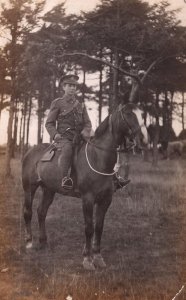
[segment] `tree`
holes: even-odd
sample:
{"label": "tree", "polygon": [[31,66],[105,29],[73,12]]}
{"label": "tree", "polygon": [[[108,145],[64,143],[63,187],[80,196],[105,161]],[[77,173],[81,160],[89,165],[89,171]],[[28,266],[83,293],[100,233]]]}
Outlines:
{"label": "tree", "polygon": [[[106,54],[111,53],[113,57],[111,69],[118,70],[114,74],[113,79],[114,93],[117,100],[118,98],[118,91],[117,87],[118,81],[122,82],[122,76],[117,75],[119,71],[126,75],[126,69],[129,75],[133,78],[129,97],[129,101],[139,101],[139,90],[144,84],[148,82],[149,74],[153,75],[158,70],[162,70],[160,80],[165,79],[166,69],[162,66],[169,65],[174,60],[184,56],[185,54],[185,31],[180,27],[176,17],[176,10],[169,11],[169,4],[165,2],[151,6],[139,1],[124,1],[116,0],[110,1],[104,0],[100,6],[98,6],[96,11],[87,14],[88,23],[92,21],[88,28],[88,32],[96,42],[95,44],[99,44],[99,39],[104,47]],[[172,118],[172,99],[169,104],[167,91],[164,83],[164,93],[165,97],[163,115],[164,123],[171,122]],[[159,108],[159,97],[155,97],[155,110],[158,114]],[[107,60],[101,60],[96,56],[91,58],[110,66]],[[154,91],[157,96],[157,90],[156,83],[154,80]],[[159,115],[156,115],[157,129],[159,121]],[[97,25],[97,36],[95,37],[96,29]],[[81,55],[91,56],[86,54]],[[172,77],[171,81],[174,82]]]}
{"label": "tree", "polygon": [[17,68],[21,52],[21,48],[20,46],[24,38],[34,27],[37,23],[37,17],[44,5],[45,1],[41,1],[36,4],[31,0],[9,0],[8,6],[2,5],[2,11],[0,21],[0,26],[7,30],[7,33],[10,37],[10,41],[8,44],[9,48],[7,53],[7,57],[9,65],[9,75],[11,79],[10,107],[9,114],[8,131],[8,135],[6,155],[6,175],[10,177],[11,171],[10,162],[11,158],[12,144],[12,130],[15,105],[16,97],[16,88]]}
{"label": "tree", "polygon": [[10,94],[10,86],[9,82],[6,78],[7,74],[7,62],[4,54],[3,51],[0,51],[0,67],[1,65],[0,74],[0,117],[1,119],[1,114],[2,110],[8,107],[9,106],[9,102],[6,98],[5,96],[9,94]]}

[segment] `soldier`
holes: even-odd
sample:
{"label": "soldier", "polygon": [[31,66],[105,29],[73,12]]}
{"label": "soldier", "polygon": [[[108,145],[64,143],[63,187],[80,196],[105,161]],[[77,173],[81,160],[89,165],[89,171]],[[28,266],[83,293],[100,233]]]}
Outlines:
{"label": "soldier", "polygon": [[[73,189],[73,183],[72,179],[68,176],[68,172],[71,165],[73,153],[73,142],[77,135],[81,135],[86,141],[90,138],[92,127],[86,108],[84,104],[79,102],[75,97],[79,78],[77,75],[66,75],[60,80],[59,87],[61,93],[61,87],[64,91],[64,94],[62,98],[58,98],[52,102],[45,126],[52,140],[59,144],[62,151],[62,169],[63,173],[62,180],[62,187],[67,190]],[[116,188],[120,188],[128,184],[128,180],[126,181],[120,177],[116,177],[114,181]],[[57,122],[57,128],[55,127]]]}
{"label": "soldier", "polygon": [[[62,160],[62,171],[63,169],[62,187],[65,189],[73,189],[73,182],[71,178],[67,175],[72,162],[73,150],[73,142],[77,135],[81,134],[86,141],[90,136],[92,126],[84,103],[80,103],[75,97],[79,78],[77,75],[66,75],[60,80],[59,85],[59,91],[61,94],[61,87],[64,91],[64,97],[55,99],[52,103],[45,126],[52,140],[53,140],[57,143],[59,143],[63,153]],[[55,127],[57,122],[57,128]]]}

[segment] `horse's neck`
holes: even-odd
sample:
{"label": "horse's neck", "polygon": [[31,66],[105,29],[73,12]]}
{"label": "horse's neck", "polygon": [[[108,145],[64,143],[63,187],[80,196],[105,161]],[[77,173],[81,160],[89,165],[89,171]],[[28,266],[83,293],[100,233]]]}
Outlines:
{"label": "horse's neck", "polygon": [[95,144],[99,146],[99,147],[103,147],[105,149],[112,150],[117,148],[117,144],[113,135],[110,131],[109,128],[103,135],[97,138],[95,136]]}
{"label": "horse's neck", "polygon": [[109,169],[112,169],[114,167],[116,160],[116,150],[117,146],[113,135],[108,130],[101,136],[99,138],[95,138],[94,143],[97,147],[97,149],[95,146],[94,151],[98,152],[97,153],[97,155],[100,159],[100,168],[102,165],[103,169],[105,167],[109,167]]}

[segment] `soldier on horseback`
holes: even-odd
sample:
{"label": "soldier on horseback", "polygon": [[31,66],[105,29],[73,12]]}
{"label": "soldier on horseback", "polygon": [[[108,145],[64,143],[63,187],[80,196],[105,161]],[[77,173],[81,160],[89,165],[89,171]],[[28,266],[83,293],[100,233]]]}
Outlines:
{"label": "soldier on horseback", "polygon": [[[62,178],[62,187],[67,190],[71,190],[73,187],[73,181],[69,175],[68,177],[68,173],[72,163],[74,145],[76,140],[81,136],[84,140],[88,140],[90,138],[92,130],[92,126],[86,109],[85,104],[77,100],[76,95],[77,88],[79,76],[75,75],[66,75],[60,80],[59,85],[59,90],[60,92],[64,91],[64,95],[61,97],[56,99],[52,102],[45,126],[52,140],[58,145],[61,150],[61,164],[63,173]],[[114,181],[116,188],[120,188],[128,184],[130,180],[125,180],[117,175]]]}

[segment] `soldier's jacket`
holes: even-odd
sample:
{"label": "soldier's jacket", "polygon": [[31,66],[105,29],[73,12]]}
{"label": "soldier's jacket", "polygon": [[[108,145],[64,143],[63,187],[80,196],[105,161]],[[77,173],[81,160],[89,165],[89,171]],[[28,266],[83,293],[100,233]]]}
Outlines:
{"label": "soldier's jacket", "polygon": [[92,126],[85,105],[74,98],[65,95],[61,98],[55,99],[51,104],[50,110],[47,118],[45,126],[52,140],[58,132],[64,137],[66,137],[70,140],[74,140],[73,139],[76,133],[81,133],[87,139],[90,135],[91,130]]}

